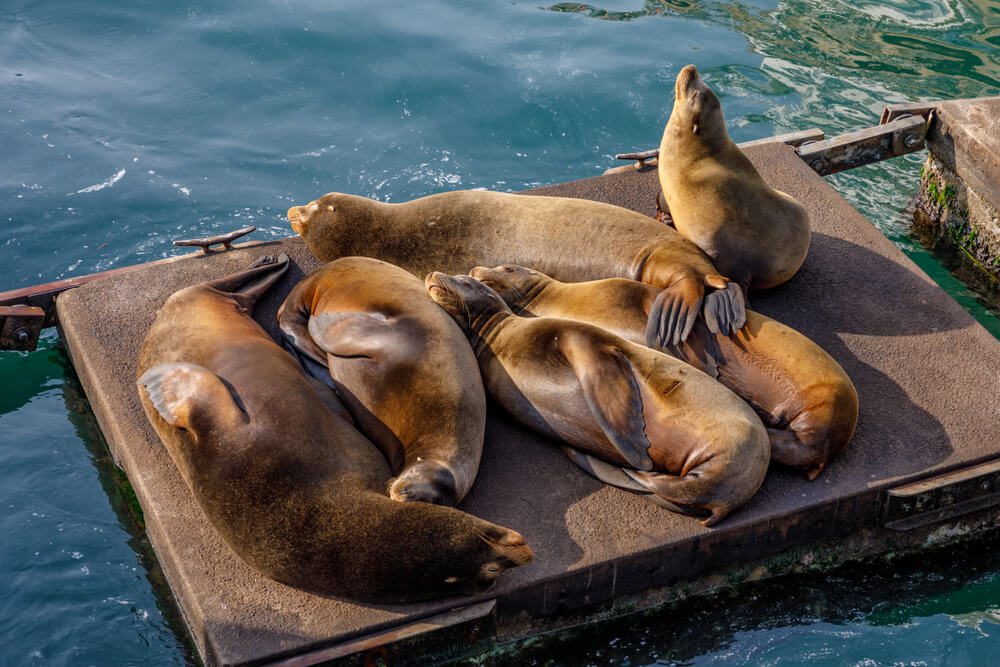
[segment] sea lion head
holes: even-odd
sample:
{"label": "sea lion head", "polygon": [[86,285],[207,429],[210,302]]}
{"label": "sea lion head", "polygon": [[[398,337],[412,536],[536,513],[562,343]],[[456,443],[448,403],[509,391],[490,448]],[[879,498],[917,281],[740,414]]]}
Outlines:
{"label": "sea lion head", "polygon": [[455,319],[461,328],[467,332],[474,332],[479,324],[496,312],[512,312],[498,293],[483,283],[470,276],[462,275],[448,275],[438,272],[432,272],[425,277],[425,285],[431,298]]}
{"label": "sea lion head", "polygon": [[291,207],[286,214],[293,230],[308,242],[325,229],[341,229],[350,222],[357,222],[360,217],[370,216],[373,201],[362,197],[335,192],[331,192],[304,205]]}
{"label": "sea lion head", "polygon": [[400,507],[403,511],[394,513],[393,524],[396,541],[383,547],[384,552],[395,554],[394,558],[385,562],[394,576],[381,576],[378,583],[386,587],[384,599],[430,599],[453,596],[482,594],[491,588],[504,570],[526,565],[533,560],[533,553],[521,533],[451,508],[421,503],[403,503]]}
{"label": "sea lion head", "polygon": [[492,268],[476,267],[468,274],[493,290],[513,309],[523,308],[544,285],[550,281],[549,277],[533,269],[513,264],[506,264]]}
{"label": "sea lion head", "polygon": [[423,460],[418,459],[418,462],[409,467],[398,477],[391,480],[388,486],[389,497],[398,502],[409,502],[418,501],[442,505],[454,506],[457,501],[455,494],[456,480],[452,470],[445,464],[438,461],[429,459]]}
{"label": "sea lion head", "polygon": [[728,136],[719,99],[700,76],[694,64],[683,67],[675,80],[675,100],[669,124],[679,133],[697,136],[703,140],[719,136]]}

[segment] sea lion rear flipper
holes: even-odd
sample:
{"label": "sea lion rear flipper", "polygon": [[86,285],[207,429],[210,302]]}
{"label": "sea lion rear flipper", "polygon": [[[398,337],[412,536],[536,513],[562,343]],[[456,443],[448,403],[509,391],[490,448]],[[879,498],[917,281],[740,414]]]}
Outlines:
{"label": "sea lion rear flipper", "polygon": [[678,513],[699,518],[706,527],[715,524],[728,514],[728,509],[724,507],[708,508],[701,507],[697,504],[702,491],[703,484],[699,481],[663,472],[637,471],[622,469],[622,471],[643,488],[644,493],[650,494],[649,499],[657,505]]}
{"label": "sea lion rear flipper", "polygon": [[308,331],[312,339],[319,348],[326,353],[337,357],[350,358],[375,358],[404,343],[396,340],[401,334],[385,320],[364,312],[336,312],[320,314],[309,318]]}
{"label": "sea lion rear flipper", "polygon": [[654,301],[651,308],[646,330],[647,346],[658,348],[676,344],[687,339],[694,324],[702,310],[702,304],[705,291],[703,283],[687,275],[661,291]]}
{"label": "sea lion rear flipper", "polygon": [[289,265],[289,257],[283,253],[277,256],[267,255],[259,257],[247,270],[221,277],[206,284],[211,287],[230,294],[243,309],[251,310],[259,298],[264,294],[282,277]]}
{"label": "sea lion rear flipper", "polygon": [[140,388],[144,389],[150,403],[163,420],[173,427],[190,431],[196,436],[213,427],[235,428],[249,421],[229,387],[215,374],[203,367],[192,363],[169,363],[155,366],[142,375],[138,381]]}
{"label": "sea lion rear flipper", "polygon": [[649,469],[653,464],[647,452],[650,446],[646,435],[641,394],[630,362],[617,348],[591,339],[571,330],[561,338],[561,349],[579,380],[584,396],[593,415],[608,439],[624,459],[632,466],[638,469]]}
{"label": "sea lion rear flipper", "polygon": [[311,337],[308,330],[309,314],[302,291],[307,289],[307,282],[300,282],[290,293],[278,311],[277,318],[283,346],[296,358],[309,375],[322,381],[329,386],[333,386],[328,370],[326,355],[316,344]]}
{"label": "sea lion rear flipper", "polygon": [[562,446],[562,451],[570,460],[588,474],[606,484],[632,492],[646,494],[651,493],[648,489],[628,476],[621,467],[606,462],[567,446]]}
{"label": "sea lion rear flipper", "polygon": [[744,294],[737,282],[729,282],[725,288],[710,292],[705,299],[703,313],[705,321],[710,331],[714,334],[730,335],[740,330],[746,322],[746,307]]}

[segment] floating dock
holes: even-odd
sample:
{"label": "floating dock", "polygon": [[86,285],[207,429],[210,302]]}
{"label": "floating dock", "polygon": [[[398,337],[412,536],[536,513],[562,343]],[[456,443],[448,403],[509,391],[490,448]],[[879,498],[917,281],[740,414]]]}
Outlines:
{"label": "floating dock", "polygon": [[[486,649],[493,643],[525,637],[565,625],[644,608],[693,591],[890,550],[912,548],[996,523],[1000,513],[1000,343],[845,201],[788,145],[773,143],[746,148],[748,155],[767,182],[805,203],[812,216],[813,238],[807,261],[793,281],[771,292],[751,294],[751,307],[801,331],[827,350],[851,376],[860,396],[860,419],[854,440],[815,483],[783,469],[772,469],[759,495],[712,530],[585,476],[551,444],[520,428],[491,405],[484,458],[477,482],[461,509],[523,532],[536,555],[534,564],[502,574],[497,587],[485,596],[406,606],[379,606],[315,596],[275,583],[254,572],[232,552],[210,526],[145,417],[134,386],[137,352],[158,307],[177,289],[246,267],[257,255],[287,252],[295,265],[257,309],[256,318],[274,335],[276,308],[297,279],[320,264],[296,238],[136,268],[65,292],[56,301],[61,333],[113,455],[129,477],[144,512],[147,531],[194,640],[209,665],[305,665],[377,655],[404,663]],[[536,190],[540,194],[590,198],[653,215],[658,187],[655,169],[637,169]]]}

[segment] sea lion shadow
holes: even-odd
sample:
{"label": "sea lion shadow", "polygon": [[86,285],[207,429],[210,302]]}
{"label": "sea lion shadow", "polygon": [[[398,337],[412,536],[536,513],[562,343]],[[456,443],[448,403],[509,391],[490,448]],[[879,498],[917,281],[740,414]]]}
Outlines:
{"label": "sea lion shadow", "polygon": [[[857,432],[842,454],[827,469],[835,478],[842,469],[847,475],[856,476],[855,464],[882,478],[918,472],[944,461],[954,450],[943,424],[930,412],[913,400],[907,388],[916,373],[934,373],[927,360],[910,341],[892,342],[893,337],[919,336],[973,326],[974,320],[934,284],[907,267],[855,243],[814,232],[813,245],[801,270],[788,284],[769,291],[750,293],[751,307],[797,330],[818,344],[842,366],[857,388],[860,409]],[[896,356],[908,354],[906,367],[900,368]],[[881,359],[893,362],[882,368],[872,364]],[[886,461],[893,462],[890,471],[886,471]]]}
{"label": "sea lion shadow", "polygon": [[975,320],[937,285],[907,265],[857,243],[814,231],[808,256],[798,273],[786,284],[770,290],[750,292],[750,307],[798,329],[878,336],[910,336],[964,328],[973,324]]}
{"label": "sea lion shadow", "polygon": [[561,452],[559,443],[536,433],[518,423],[490,398],[488,405],[485,445],[478,476],[472,489],[459,508],[474,515],[509,527],[522,533],[535,554],[535,562],[502,575],[497,586],[505,587],[524,577],[537,578],[539,568],[550,574],[561,573],[580,560],[584,552],[570,533],[568,522],[571,507],[583,499],[601,490],[605,486],[575,466]]}

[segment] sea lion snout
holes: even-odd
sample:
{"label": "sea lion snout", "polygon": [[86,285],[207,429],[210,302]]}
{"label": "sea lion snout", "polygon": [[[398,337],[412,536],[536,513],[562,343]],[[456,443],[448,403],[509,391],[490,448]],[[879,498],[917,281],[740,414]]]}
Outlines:
{"label": "sea lion snout", "polygon": [[392,499],[399,502],[426,502],[434,504],[452,506],[456,505],[456,479],[450,468],[439,461],[424,460],[410,467],[401,475],[392,482],[389,488],[389,494]]}
{"label": "sea lion snout", "polygon": [[675,95],[678,100],[685,98],[690,88],[692,83],[697,82],[700,78],[696,65],[690,64],[682,68],[678,74],[675,83]]}
{"label": "sea lion snout", "polygon": [[303,235],[308,224],[311,216],[319,208],[315,201],[303,206],[295,206],[290,208],[287,212],[287,217],[293,230],[299,235]]}

